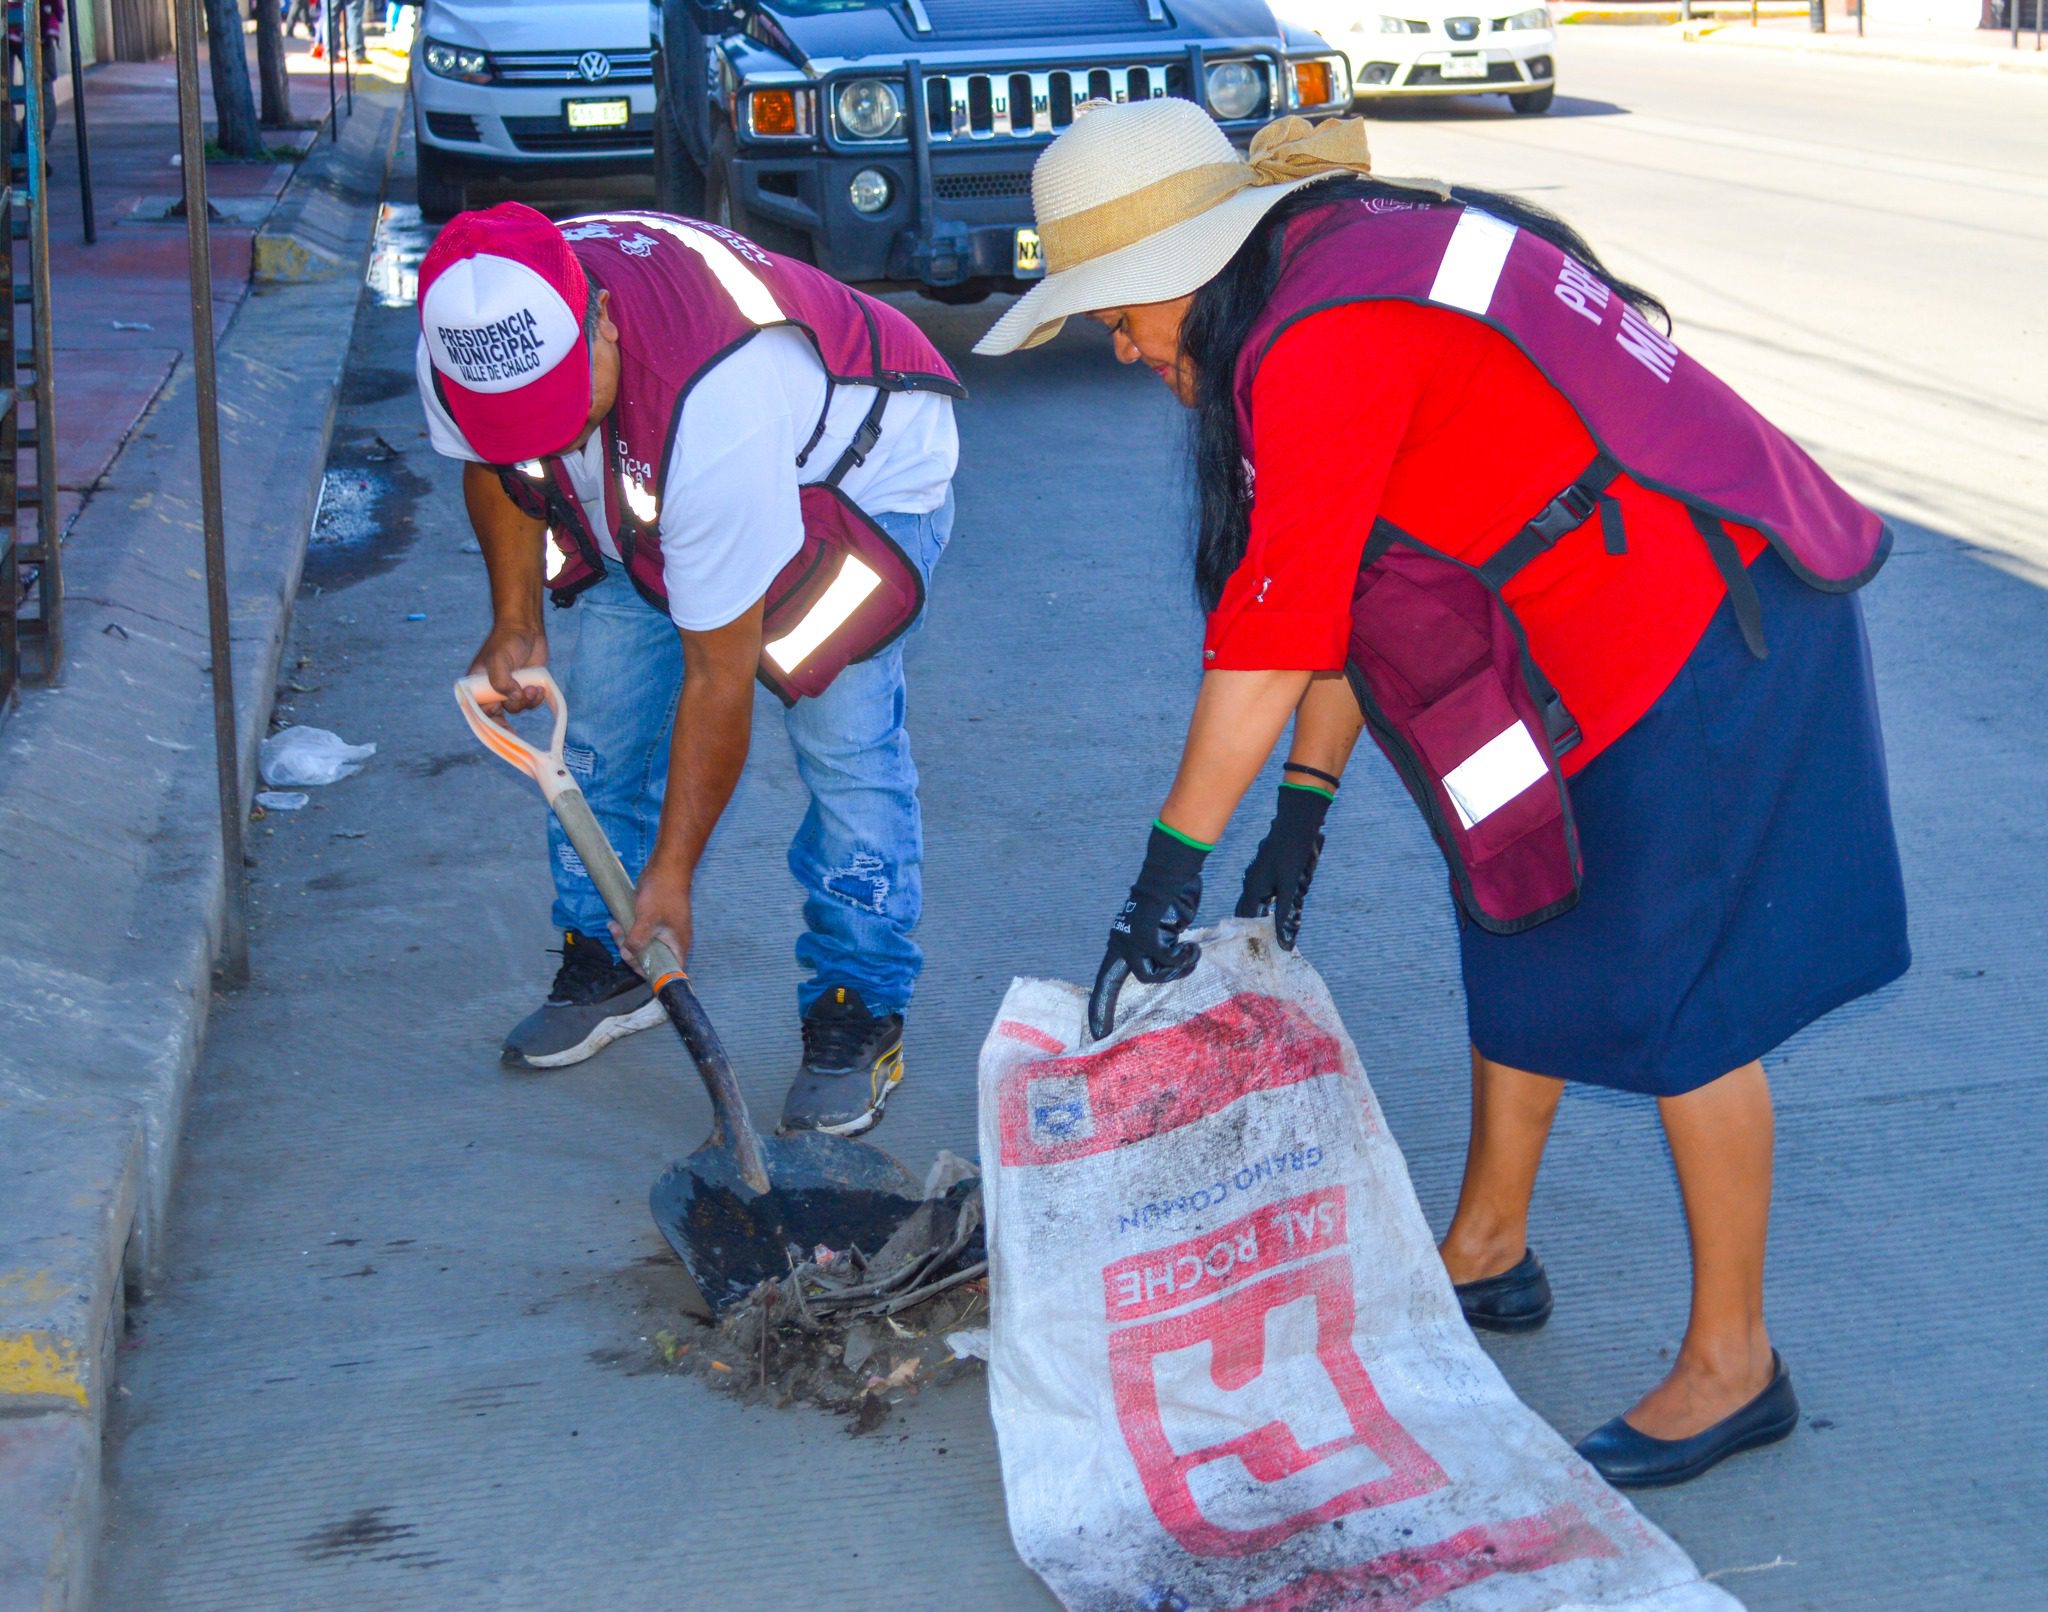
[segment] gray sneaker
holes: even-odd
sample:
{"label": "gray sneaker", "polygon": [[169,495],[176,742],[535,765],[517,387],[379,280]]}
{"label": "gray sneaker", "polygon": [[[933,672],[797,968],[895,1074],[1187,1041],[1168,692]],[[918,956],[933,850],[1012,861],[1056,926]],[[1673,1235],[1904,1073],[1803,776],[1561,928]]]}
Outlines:
{"label": "gray sneaker", "polygon": [[847,986],[827,989],[802,1020],[803,1062],[787,1096],[779,1128],[783,1135],[809,1129],[847,1137],[865,1132],[880,1121],[886,1101],[903,1078],[903,1015],[872,1015],[856,990]]}
{"label": "gray sneaker", "polygon": [[513,1028],[502,1047],[501,1062],[510,1067],[552,1069],[575,1064],[590,1058],[617,1039],[662,1023],[666,1012],[638,973],[613,957],[601,940],[573,930],[564,932],[560,966],[547,1001]]}

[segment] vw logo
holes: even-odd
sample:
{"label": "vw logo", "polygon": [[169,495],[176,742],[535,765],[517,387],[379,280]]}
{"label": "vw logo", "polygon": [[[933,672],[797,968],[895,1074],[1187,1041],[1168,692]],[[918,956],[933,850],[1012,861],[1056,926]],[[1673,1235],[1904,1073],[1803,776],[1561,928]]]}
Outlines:
{"label": "vw logo", "polygon": [[612,69],[611,59],[602,51],[593,50],[582,53],[577,62],[576,71],[578,76],[587,82],[596,83],[608,77]]}

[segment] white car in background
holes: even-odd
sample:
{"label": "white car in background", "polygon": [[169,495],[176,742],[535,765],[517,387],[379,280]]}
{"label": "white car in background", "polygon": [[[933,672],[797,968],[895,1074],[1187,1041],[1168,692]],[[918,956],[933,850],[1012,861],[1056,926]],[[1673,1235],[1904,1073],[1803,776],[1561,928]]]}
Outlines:
{"label": "white car in background", "polygon": [[1356,93],[1360,99],[1505,93],[1517,114],[1541,114],[1549,109],[1555,96],[1555,21],[1547,5],[1508,0],[1476,5],[1466,0],[1287,0],[1286,13],[1313,28],[1349,58]]}
{"label": "white car in background", "polygon": [[654,90],[647,0],[424,0],[412,45],[410,74],[417,146],[418,190],[422,215],[437,222],[462,209],[469,179],[652,172]]}

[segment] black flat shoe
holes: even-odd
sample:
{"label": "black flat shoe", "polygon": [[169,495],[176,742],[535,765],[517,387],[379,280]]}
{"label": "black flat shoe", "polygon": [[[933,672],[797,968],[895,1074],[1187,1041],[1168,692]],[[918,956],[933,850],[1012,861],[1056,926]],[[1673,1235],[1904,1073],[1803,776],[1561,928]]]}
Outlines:
{"label": "black flat shoe", "polygon": [[1679,1440],[1662,1440],[1643,1433],[1618,1416],[1583,1439],[1575,1448],[1608,1482],[1618,1488],[1646,1488],[1685,1484],[1733,1454],[1783,1440],[1796,1429],[1800,1413],[1787,1368],[1774,1350],[1774,1375],[1768,1386],[1749,1403],[1698,1434]]}
{"label": "black flat shoe", "polygon": [[1553,1306],[1552,1294],[1543,1266],[1533,1251],[1526,1251],[1520,1261],[1508,1270],[1495,1276],[1453,1286],[1468,1326],[1503,1333],[1526,1333],[1540,1328],[1550,1316]]}

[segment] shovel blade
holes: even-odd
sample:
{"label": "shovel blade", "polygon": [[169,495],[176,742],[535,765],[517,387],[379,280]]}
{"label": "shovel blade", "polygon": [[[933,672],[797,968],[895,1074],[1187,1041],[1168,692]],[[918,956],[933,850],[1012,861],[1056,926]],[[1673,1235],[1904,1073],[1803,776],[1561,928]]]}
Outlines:
{"label": "shovel blade", "polygon": [[650,1208],[658,1228],[685,1267],[699,1294],[702,1313],[716,1318],[747,1297],[763,1280],[780,1279],[820,1244],[839,1250],[855,1245],[872,1255],[918,1206],[918,1185],[897,1161],[875,1148],[846,1138],[809,1132],[761,1139],[772,1186],[759,1194],[746,1185],[731,1147],[708,1143],[663,1173],[650,1192]]}

